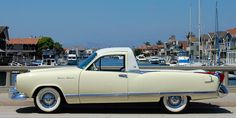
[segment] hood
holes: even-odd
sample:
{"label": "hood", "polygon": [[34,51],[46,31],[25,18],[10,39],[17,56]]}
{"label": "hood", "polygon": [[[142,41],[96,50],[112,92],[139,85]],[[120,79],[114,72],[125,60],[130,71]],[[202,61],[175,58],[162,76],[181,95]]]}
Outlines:
{"label": "hood", "polygon": [[76,66],[66,66],[62,67],[49,68],[35,69],[30,69],[29,72],[40,72],[51,71],[49,72],[54,71],[61,71],[71,69],[80,69]]}

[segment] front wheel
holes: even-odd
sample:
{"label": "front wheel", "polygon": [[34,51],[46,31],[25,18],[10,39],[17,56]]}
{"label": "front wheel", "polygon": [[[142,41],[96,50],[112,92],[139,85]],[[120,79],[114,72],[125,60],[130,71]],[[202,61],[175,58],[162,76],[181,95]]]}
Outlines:
{"label": "front wheel", "polygon": [[46,112],[54,112],[58,110],[59,109],[62,102],[62,99],[59,92],[55,89],[50,87],[45,87],[47,88],[43,88],[40,90],[39,91],[34,99],[34,103],[36,107],[40,109],[41,111]]}
{"label": "front wheel", "polygon": [[174,113],[181,112],[185,110],[187,106],[189,101],[187,96],[164,96],[162,100],[162,103],[165,109],[170,112]]}

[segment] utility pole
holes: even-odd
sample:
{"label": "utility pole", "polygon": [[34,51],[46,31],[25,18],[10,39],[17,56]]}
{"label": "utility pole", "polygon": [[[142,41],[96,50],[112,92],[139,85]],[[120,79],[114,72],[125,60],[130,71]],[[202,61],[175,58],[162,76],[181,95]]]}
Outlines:
{"label": "utility pole", "polygon": [[201,36],[201,0],[198,0],[198,32],[199,46],[199,63],[200,61],[201,53],[200,52],[201,40],[200,42]]}

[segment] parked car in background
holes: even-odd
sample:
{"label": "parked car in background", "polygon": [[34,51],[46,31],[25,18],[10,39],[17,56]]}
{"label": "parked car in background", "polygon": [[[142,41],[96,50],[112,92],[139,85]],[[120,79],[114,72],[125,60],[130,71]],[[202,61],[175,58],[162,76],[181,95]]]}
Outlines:
{"label": "parked car in background", "polygon": [[18,62],[13,61],[7,65],[11,66],[24,66],[22,64]]}
{"label": "parked car in background", "polygon": [[143,62],[147,61],[147,59],[143,54],[139,54],[141,55],[136,56],[137,61],[142,62]]}
{"label": "parked car in background", "polygon": [[78,63],[76,54],[68,54],[67,59],[68,66],[69,65],[77,65],[77,63]]}
{"label": "parked car in background", "polygon": [[151,58],[150,56],[149,63],[154,64],[166,64],[166,62],[164,58],[162,57],[152,56]]}
{"label": "parked car in background", "polygon": [[43,64],[43,60],[36,60],[32,62],[31,62],[30,66],[42,66]]}
{"label": "parked car in background", "polygon": [[154,64],[159,64],[159,57],[155,56],[152,56],[151,58],[150,56],[149,63]]}

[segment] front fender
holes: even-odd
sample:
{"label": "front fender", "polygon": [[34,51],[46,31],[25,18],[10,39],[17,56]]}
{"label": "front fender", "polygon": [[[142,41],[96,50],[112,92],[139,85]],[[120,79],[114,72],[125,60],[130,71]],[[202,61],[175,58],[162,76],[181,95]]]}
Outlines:
{"label": "front fender", "polygon": [[35,91],[40,87],[45,87],[47,86],[56,87],[62,91],[63,95],[68,94],[78,94],[79,75],[81,71],[81,69],[75,68],[66,68],[64,69],[55,69],[43,71],[43,70],[38,71],[34,71],[26,73],[20,74],[17,76],[16,89],[20,92],[24,93],[25,95],[29,97],[33,97]]}

